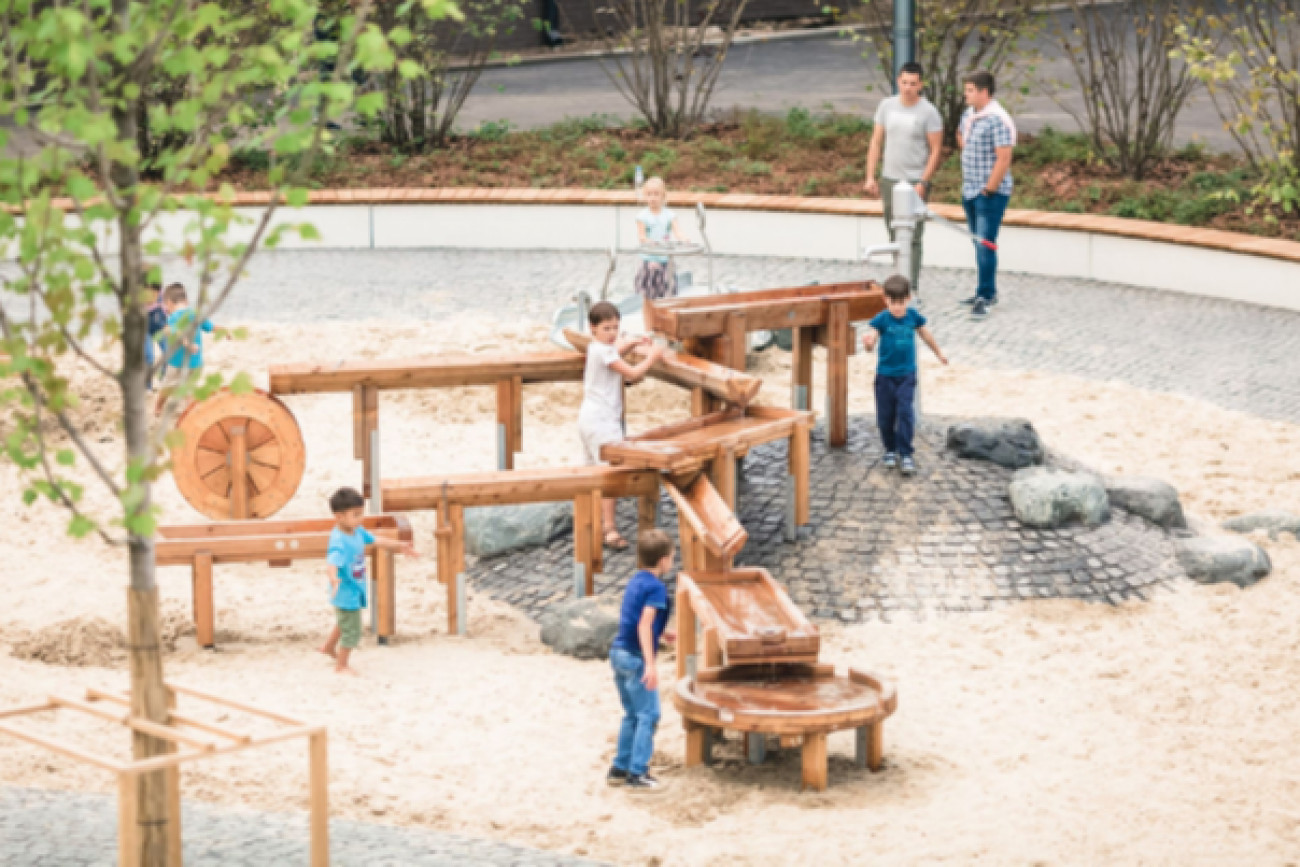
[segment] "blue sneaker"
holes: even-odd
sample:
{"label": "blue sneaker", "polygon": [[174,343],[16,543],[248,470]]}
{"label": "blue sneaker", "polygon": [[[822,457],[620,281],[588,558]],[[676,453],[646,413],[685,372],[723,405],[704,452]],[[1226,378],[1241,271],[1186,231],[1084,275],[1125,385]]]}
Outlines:
{"label": "blue sneaker", "polygon": [[893,469],[897,467],[899,458],[897,454],[892,452],[886,452],[882,459],[882,466],[888,469]]}

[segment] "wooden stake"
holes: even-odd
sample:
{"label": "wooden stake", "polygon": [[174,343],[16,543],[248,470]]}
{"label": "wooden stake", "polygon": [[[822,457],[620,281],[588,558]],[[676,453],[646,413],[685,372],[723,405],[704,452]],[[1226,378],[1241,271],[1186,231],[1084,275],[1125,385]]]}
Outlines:
{"label": "wooden stake", "polygon": [[309,736],[309,772],[311,843],[310,860],[312,867],[328,867],[330,860],[329,838],[328,753],[327,731],[322,729]]}
{"label": "wooden stake", "polygon": [[877,721],[867,727],[867,767],[873,772],[879,772],[883,766],[883,721]]}
{"label": "wooden stake", "polygon": [[515,416],[513,404],[513,379],[503,379],[496,383],[496,411],[498,428],[499,446],[502,450],[498,464],[499,470],[510,470],[514,468],[514,455],[516,434],[513,428]]}
{"label": "wooden stake", "polygon": [[595,592],[595,585],[594,574],[603,571],[603,545],[605,529],[602,525],[603,517],[601,492],[597,490],[590,493],[591,503],[590,509],[592,526],[590,542],[590,555],[589,559],[591,566],[586,576],[586,597],[592,597]]}
{"label": "wooden stake", "polygon": [[574,500],[574,560],[583,566],[585,583],[584,592],[589,595],[592,582],[592,541],[595,530],[592,512],[594,504],[596,512],[600,511],[598,501],[593,504],[593,498],[588,494],[579,494]]}
{"label": "wooden stake", "polygon": [[118,777],[118,867],[133,867],[142,863],[141,844],[138,833],[138,778],[136,774],[122,773]]}
{"label": "wooden stake", "polygon": [[468,612],[461,612],[457,581],[457,576],[464,571],[464,529],[463,506],[453,504],[447,507],[450,536],[447,581],[448,634],[458,636],[460,619],[464,618],[467,622]]}
{"label": "wooden stake", "polygon": [[638,500],[638,531],[642,532],[656,527],[659,495],[657,491],[653,494],[647,493],[640,496]]}
{"label": "wooden stake", "polygon": [[511,379],[512,391],[511,403],[512,409],[512,427],[514,434],[514,439],[511,445],[513,452],[517,453],[523,451],[523,420],[522,389],[523,381],[521,376],[516,376]]}
{"label": "wooden stake", "polygon": [[747,337],[746,316],[741,313],[734,313],[727,316],[725,328],[725,351],[728,355],[727,360],[722,362],[727,366],[742,372],[746,371],[747,361]]}
{"label": "wooden stake", "polygon": [[395,633],[395,565],[394,556],[391,551],[376,546],[374,556],[376,591],[376,604],[378,625],[378,642],[385,645]]}
{"label": "wooden stake", "polygon": [[371,497],[371,433],[379,430],[378,405],[379,391],[375,386],[360,385],[362,406],[361,421],[361,441],[358,447],[361,452],[363,479],[363,496],[367,499]]}
{"label": "wooden stake", "polygon": [[792,329],[792,385],[791,408],[805,410],[810,409],[813,381],[813,361],[814,327],[796,327]]}
{"label": "wooden stake", "polygon": [[214,599],[213,576],[213,558],[211,554],[204,552],[195,555],[192,570],[192,591],[197,643],[202,647],[211,649],[214,645]]}
{"label": "wooden stake", "polygon": [[851,332],[846,301],[830,304],[827,325],[827,386],[828,442],[831,447],[843,447],[847,441],[848,359],[851,341]]}
{"label": "wooden stake", "polygon": [[806,790],[819,791],[825,791],[827,787],[827,753],[826,734],[821,732],[805,734],[802,749],[802,787]]}

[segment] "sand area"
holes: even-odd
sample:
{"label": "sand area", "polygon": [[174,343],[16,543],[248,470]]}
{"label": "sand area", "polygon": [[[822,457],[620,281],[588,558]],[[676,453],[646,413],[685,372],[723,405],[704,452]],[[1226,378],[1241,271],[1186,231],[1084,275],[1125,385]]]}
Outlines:
{"label": "sand area", "polygon": [[[363,678],[338,678],[315,648],[329,623],[322,563],[217,568],[217,652],[198,650],[192,636],[188,570],[160,569],[169,677],[329,725],[334,815],[489,837],[627,864],[1296,864],[1300,848],[1300,543],[1261,537],[1275,572],[1252,590],[1183,583],[1121,608],[1058,601],[1026,604],[989,613],[851,626],[824,624],[823,657],[897,679],[900,711],[886,725],[886,770],[874,775],[853,769],[851,735],[833,736],[829,791],[800,794],[797,754],[748,767],[732,743],[717,767],[684,770],[680,722],[667,701],[654,764],[671,789],[643,798],[603,785],[620,711],[606,664],[553,655],[539,643],[533,622],[487,598],[471,598],[470,639],[448,637],[427,515],[414,515],[422,559],[399,562],[399,637],[386,649],[367,638],[355,660]],[[1232,413],[1199,401],[1044,373],[976,370],[957,361],[949,368],[923,367],[925,410],[946,415],[1016,415],[1031,418],[1050,447],[1103,471],[1151,474],[1175,483],[1189,512],[1207,522],[1269,506],[1300,510],[1300,427]],[[6,589],[6,615],[0,623],[0,706],[94,686],[124,688],[125,556],[97,541],[64,540],[65,516],[50,508],[21,506],[13,468],[0,466],[0,581]],[[324,347],[360,344],[362,357],[546,347],[542,329],[492,330],[483,322],[457,318],[424,326],[255,326],[248,340],[211,348],[212,365],[262,376],[272,362],[336,360]],[[383,396],[384,470],[397,476],[492,467],[494,443],[490,389]],[[284,745],[198,765],[184,777],[187,797],[258,810],[306,809],[303,751]],[[323,516],[329,491],[360,479],[351,451],[348,397],[289,398],[307,440],[307,477],[283,516]],[[572,425],[580,395],[577,384],[526,388],[523,467],[576,462],[580,451]],[[29,786],[108,791],[109,777],[11,740],[0,738],[0,781]],[[116,460],[121,436],[110,425],[111,393],[79,374],[82,427]],[[665,385],[648,384],[631,391],[629,423],[634,430],[684,415],[685,397]],[[123,750],[121,730],[62,717],[49,732],[99,750]],[[767,402],[788,403],[788,356],[772,352],[759,360]],[[869,411],[872,358],[855,358],[850,387],[855,407]],[[167,480],[157,487],[166,522],[198,520]],[[666,691],[673,668],[671,654],[661,659]],[[90,487],[92,507],[107,502]]]}

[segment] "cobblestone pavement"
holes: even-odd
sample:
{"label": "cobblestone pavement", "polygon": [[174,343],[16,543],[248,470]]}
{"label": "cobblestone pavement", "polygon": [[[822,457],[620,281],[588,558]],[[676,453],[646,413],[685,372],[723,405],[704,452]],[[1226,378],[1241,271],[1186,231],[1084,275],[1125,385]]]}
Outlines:
{"label": "cobblestone pavement", "polygon": [[[847,449],[828,450],[822,427],[812,437],[811,520],[792,544],[783,540],[785,445],[771,444],[753,450],[746,460],[738,514],[750,537],[736,564],[766,567],[787,588],[796,604],[812,617],[850,622],[982,610],[1019,600],[1058,597],[1113,603],[1146,597],[1160,586],[1182,578],[1168,533],[1138,517],[1114,509],[1112,520],[1093,529],[1079,526],[1041,531],[1023,526],[1014,518],[1005,490],[1013,472],[990,463],[960,459],[943,447],[945,426],[936,418],[921,431],[917,445],[918,474],[910,479],[879,466],[880,441],[869,418],[853,418]],[[562,535],[544,549],[476,562],[468,570],[474,587],[534,614],[573,596],[573,547],[571,534]],[[596,577],[597,593],[618,593],[635,567],[630,553],[606,552],[605,574]],[[635,501],[621,502],[617,521],[624,536],[635,537]],[[663,496],[658,525],[675,535],[677,519],[671,500]],[[1051,458],[1049,464],[1069,465],[1064,458]]]}
{"label": "cobblestone pavement", "polygon": [[[1080,280],[1004,274],[1000,279],[1002,302],[986,322],[972,322],[957,301],[972,292],[973,272],[927,268],[922,279],[923,309],[950,357],[960,362],[996,369],[1032,369],[1128,383],[1141,388],[1187,395],[1262,417],[1300,423],[1300,314],[1239,303]],[[546,324],[555,310],[579,288],[599,289],[607,259],[600,253],[429,250],[280,252],[258,256],[253,263],[250,278],[236,292],[222,318],[270,321],[385,319],[405,321],[441,319],[462,312],[495,312],[504,322]],[[756,288],[860,278],[863,268],[850,262],[718,256],[714,265],[719,284]],[[617,296],[629,292],[636,263],[624,256],[612,285]],[[692,263],[696,275],[703,280],[703,263]]]}
{"label": "cobblestone pavement", "polygon": [[[0,864],[4,867],[79,867],[114,864],[116,855],[116,803],[110,795],[0,786]],[[423,830],[338,820],[331,821],[331,864],[348,867],[462,867],[466,865],[507,865],[511,867],[559,867],[563,865],[594,865],[598,862],[500,843]],[[186,802],[183,809],[185,864],[218,867],[285,867],[308,863],[308,833],[306,816],[244,811]]]}

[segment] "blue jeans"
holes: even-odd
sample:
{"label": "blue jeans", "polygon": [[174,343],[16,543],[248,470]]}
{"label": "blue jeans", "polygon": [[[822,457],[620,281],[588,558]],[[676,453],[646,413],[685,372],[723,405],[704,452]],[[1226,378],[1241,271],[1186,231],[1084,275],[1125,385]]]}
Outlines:
{"label": "blue jeans", "polygon": [[[990,195],[979,195],[972,199],[962,199],[969,230],[976,235],[995,244],[1010,196],[1001,194]],[[976,243],[978,274],[977,295],[986,300],[996,297],[997,252]]]}
{"label": "blue jeans", "polygon": [[913,372],[903,376],[888,376],[877,374],[874,385],[877,421],[885,451],[899,454],[905,457],[912,455],[915,423],[914,400],[918,374]]}
{"label": "blue jeans", "polygon": [[658,691],[646,689],[641,679],[645,671],[645,664],[642,658],[619,647],[613,647],[610,652],[610,660],[616,685],[625,714],[621,725],[613,768],[635,775],[645,774],[654,749],[653,740],[660,716],[660,701]]}

